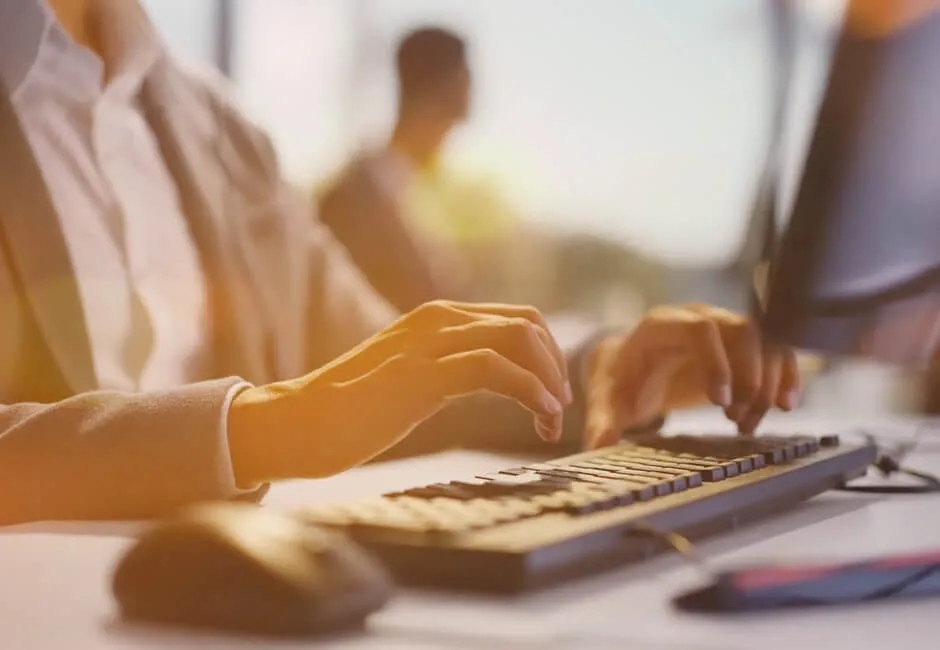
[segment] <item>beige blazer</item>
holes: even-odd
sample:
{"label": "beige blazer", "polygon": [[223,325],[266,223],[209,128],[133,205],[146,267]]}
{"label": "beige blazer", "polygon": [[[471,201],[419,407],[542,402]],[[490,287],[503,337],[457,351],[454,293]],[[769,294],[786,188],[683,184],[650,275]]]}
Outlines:
{"label": "beige blazer", "polygon": [[[155,516],[188,502],[230,497],[231,478],[223,476],[219,460],[221,408],[226,392],[240,377],[255,384],[304,374],[377,331],[394,318],[394,311],[376,294],[313,213],[312,208],[283,181],[270,140],[235,109],[220,84],[189,71],[168,58],[155,67],[143,90],[144,109],[177,184],[208,281],[212,305],[214,367],[205,381],[162,392],[133,395],[96,391],[89,345],[77,288],[54,206],[7,97],[0,91],[0,524],[41,519],[105,519]],[[441,444],[500,444],[513,435],[524,445],[536,439],[522,411],[501,400],[477,398],[460,403],[420,429],[396,453],[413,453]]]}

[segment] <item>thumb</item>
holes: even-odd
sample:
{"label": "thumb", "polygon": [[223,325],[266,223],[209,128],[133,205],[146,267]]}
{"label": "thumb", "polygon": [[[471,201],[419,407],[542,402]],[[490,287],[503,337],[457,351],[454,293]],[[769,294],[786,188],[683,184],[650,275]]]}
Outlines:
{"label": "thumb", "polygon": [[655,420],[663,414],[665,403],[675,374],[682,364],[682,360],[674,357],[665,359],[647,368],[638,365],[621,369],[616,375],[610,372],[594,377],[590,385],[588,406],[586,436],[589,448],[594,449],[619,443],[624,431],[632,427]]}
{"label": "thumb", "polygon": [[613,339],[607,339],[598,346],[589,372],[585,395],[586,413],[584,439],[589,450],[612,444],[619,438],[618,423],[618,408],[614,402],[616,395],[615,390],[614,369],[619,345]]}
{"label": "thumb", "polygon": [[588,400],[585,437],[589,450],[614,444],[619,440],[620,434],[619,419],[616,407],[613,403],[608,391],[592,388],[592,392],[597,392],[596,398]]}
{"label": "thumb", "polygon": [[647,370],[629,374],[623,378],[617,390],[623,397],[624,406],[620,413],[620,425],[626,428],[651,421],[663,415],[677,374],[683,364],[683,359],[672,356],[660,361]]}

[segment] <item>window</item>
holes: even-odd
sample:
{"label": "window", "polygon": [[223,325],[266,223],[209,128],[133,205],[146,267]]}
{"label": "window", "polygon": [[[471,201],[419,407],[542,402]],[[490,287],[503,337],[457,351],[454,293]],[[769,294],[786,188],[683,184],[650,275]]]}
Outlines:
{"label": "window", "polygon": [[[357,127],[375,138],[389,127],[394,109],[392,56],[395,43],[406,30],[421,23],[440,22],[457,28],[471,39],[477,92],[472,122],[453,141],[454,156],[464,164],[500,175],[533,218],[563,227],[585,228],[687,263],[720,263],[736,252],[747,219],[755,183],[765,153],[771,107],[767,5],[753,0],[712,0],[706,3],[669,0],[554,0],[477,0],[372,0],[364,3],[362,40],[369,48],[359,52],[365,72],[356,80]],[[800,143],[807,135],[827,66],[826,53],[842,1],[803,0],[799,59],[789,141],[791,162],[801,159]],[[791,187],[796,172],[787,172]]]}
{"label": "window", "polygon": [[352,40],[352,3],[344,1],[314,2],[307,0],[234,0],[232,71],[242,105],[272,135],[287,175],[294,181],[307,184],[326,175],[341,161],[348,150],[350,133],[347,119]]}
{"label": "window", "polygon": [[176,52],[187,59],[208,63],[217,64],[217,56],[218,0],[144,0],[143,4],[155,25],[161,32],[168,45]]}

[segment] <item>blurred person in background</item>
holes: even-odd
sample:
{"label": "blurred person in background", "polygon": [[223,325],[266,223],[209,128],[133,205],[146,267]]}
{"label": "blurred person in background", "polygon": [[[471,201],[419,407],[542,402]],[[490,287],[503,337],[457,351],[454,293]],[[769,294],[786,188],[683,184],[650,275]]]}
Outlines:
{"label": "blurred person in background", "polygon": [[667,301],[666,268],[630,247],[582,232],[561,233],[533,224],[502,192],[499,177],[468,176],[446,162],[444,154],[449,135],[470,117],[473,81],[467,42],[461,35],[441,26],[424,26],[406,33],[398,44],[395,65],[398,91],[398,116],[385,146],[358,156],[320,198],[320,215],[380,293],[403,310],[435,297],[474,297],[487,300],[530,303],[552,312],[610,312],[618,324],[632,324],[646,308]]}
{"label": "blurred person in background", "polygon": [[464,42],[454,34],[436,27],[415,31],[403,40],[397,52],[399,103],[397,123],[387,145],[378,151],[365,152],[356,157],[319,199],[319,217],[345,247],[376,290],[400,310],[410,310],[425,302],[440,298],[459,299],[475,296],[465,260],[444,239],[434,237],[418,223],[412,200],[415,190],[425,176],[433,173],[441,149],[452,129],[467,117],[470,101],[470,72],[467,65]]}

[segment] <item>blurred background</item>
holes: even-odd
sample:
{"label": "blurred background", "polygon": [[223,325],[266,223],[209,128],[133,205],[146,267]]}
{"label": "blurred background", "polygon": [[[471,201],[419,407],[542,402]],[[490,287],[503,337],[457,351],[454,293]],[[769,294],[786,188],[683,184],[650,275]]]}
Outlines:
{"label": "blurred background", "polygon": [[[436,206],[464,223],[488,224],[486,228],[436,228],[426,220],[415,224],[457,249],[515,232],[499,255],[485,257],[489,298],[532,302],[552,313],[575,313],[626,326],[652,303],[695,300],[742,310],[749,280],[738,268],[751,228],[758,185],[771,142],[779,67],[774,48],[774,2],[751,0],[262,0],[148,0],[145,4],[170,45],[184,57],[216,66],[230,78],[244,110],[270,133],[287,177],[315,198],[322,197],[360,152],[385,145],[395,122],[398,104],[395,59],[401,37],[419,26],[434,25],[454,30],[465,39],[473,86],[469,116],[447,139],[438,159]],[[784,216],[791,201],[823,88],[844,5],[843,0],[791,0],[785,4],[792,24],[792,75],[783,128],[781,189],[777,202]],[[890,370],[857,363],[814,380],[814,393],[871,405],[887,401],[903,408],[912,398],[912,386]]]}

